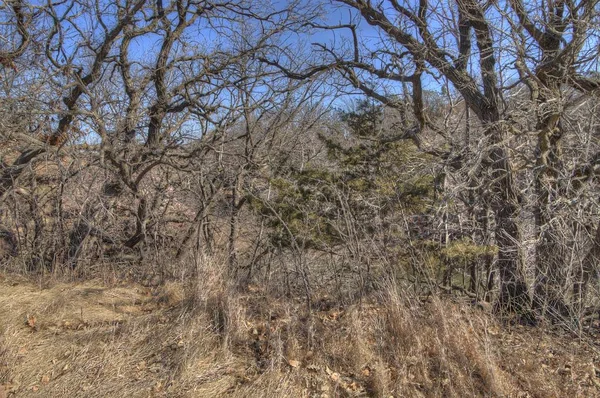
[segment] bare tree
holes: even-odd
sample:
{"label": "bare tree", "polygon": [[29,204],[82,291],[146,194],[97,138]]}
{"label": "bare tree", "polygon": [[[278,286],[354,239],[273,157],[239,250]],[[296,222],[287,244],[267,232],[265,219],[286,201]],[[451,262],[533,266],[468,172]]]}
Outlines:
{"label": "bare tree", "polygon": [[[551,301],[554,311],[565,314],[565,305],[551,292],[556,284],[563,284],[564,256],[550,236],[557,236],[552,230],[551,192],[556,191],[556,170],[561,160],[559,148],[562,92],[567,85],[587,94],[598,91],[598,80],[585,72],[596,62],[597,51],[593,45],[598,13],[598,1],[565,2],[561,1],[525,5],[519,1],[483,4],[468,0],[460,0],[449,4],[425,1],[386,1],[340,0],[332,3],[345,5],[372,28],[368,29],[357,20],[338,25],[310,22],[314,28],[337,32],[341,40],[330,45],[325,43],[315,44],[315,49],[322,54],[321,62],[309,64],[303,71],[283,52],[262,60],[285,72],[291,78],[300,79],[309,78],[325,71],[336,71],[358,90],[393,107],[397,93],[403,91],[411,94],[416,123],[405,135],[419,145],[423,142],[418,139],[427,129],[444,133],[431,119],[423,102],[423,84],[437,81],[443,86],[448,82],[462,97],[468,110],[476,117],[487,146],[475,173],[470,189],[481,193],[479,199],[488,203],[494,215],[495,241],[499,248],[498,259],[500,282],[499,304],[503,307],[526,311],[531,302],[525,272],[518,221],[523,199],[516,185],[510,142],[515,125],[507,112],[508,94],[512,88],[520,84],[528,85],[536,114],[535,130],[538,134],[535,173],[537,203],[535,212],[538,234],[535,299],[537,309]],[[379,39],[367,38],[366,31],[377,34]]]}
{"label": "bare tree", "polygon": [[[298,3],[283,4],[278,7],[266,3],[258,8],[246,2],[197,2],[181,0],[167,2],[127,1],[112,3],[77,1],[46,4],[37,8],[39,39],[30,51],[34,60],[25,70],[11,73],[41,76],[38,87],[28,93],[30,101],[38,101],[39,127],[33,121],[0,133],[20,152],[11,163],[3,164],[0,177],[0,196],[12,195],[21,184],[27,185],[30,167],[56,158],[60,167],[66,157],[81,166],[78,173],[87,187],[89,198],[71,196],[79,207],[73,222],[62,223],[71,231],[64,231],[64,248],[56,247],[50,257],[76,268],[85,243],[96,238],[113,253],[121,251],[143,253],[149,243],[165,238],[160,226],[179,224],[190,225],[182,240],[186,244],[197,224],[204,222],[210,203],[222,187],[229,185],[221,181],[224,153],[241,138],[233,136],[230,130],[266,103],[273,103],[295,88],[284,83],[283,87],[253,58],[254,54],[276,44],[283,32],[299,26],[294,13],[303,11]],[[6,59],[27,55],[28,19],[23,3],[15,2],[11,8],[15,37],[22,37],[22,45],[6,53]],[[200,175],[202,200],[192,205],[180,186]],[[182,208],[181,200],[190,206],[196,217],[173,213],[175,208]],[[22,104],[8,93],[7,102]],[[37,207],[30,212],[39,213],[43,210]],[[75,179],[63,183],[71,187]]]}

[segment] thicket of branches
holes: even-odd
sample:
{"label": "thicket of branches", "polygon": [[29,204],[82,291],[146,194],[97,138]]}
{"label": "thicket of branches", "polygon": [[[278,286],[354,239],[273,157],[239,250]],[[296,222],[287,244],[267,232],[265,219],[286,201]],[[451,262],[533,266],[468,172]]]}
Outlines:
{"label": "thicket of branches", "polygon": [[1,112],[0,214],[3,261],[10,270],[83,274],[108,269],[117,274],[140,272],[182,277],[191,276],[207,254],[225,256],[232,279],[241,284],[264,283],[288,294],[302,293],[311,307],[315,291],[326,290],[350,299],[374,290],[383,279],[393,278],[418,294],[458,293],[480,300],[488,300],[528,321],[546,315],[556,320],[581,321],[596,303],[600,229],[598,221],[599,112],[598,31],[600,4],[594,0],[524,2],[517,0],[490,2],[371,1],[291,2],[122,0],[115,2],[69,0],[39,4],[13,0],[2,5],[0,56]]}

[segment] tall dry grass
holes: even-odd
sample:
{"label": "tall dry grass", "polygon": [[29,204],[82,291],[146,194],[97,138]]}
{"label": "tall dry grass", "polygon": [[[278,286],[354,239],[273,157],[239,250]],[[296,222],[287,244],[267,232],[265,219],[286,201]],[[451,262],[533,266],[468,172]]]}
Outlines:
{"label": "tall dry grass", "polygon": [[[354,303],[341,304],[331,301],[308,312],[302,297],[285,297],[271,293],[278,290],[251,285],[241,287],[231,282],[224,259],[204,257],[189,260],[196,276],[152,287],[126,282],[107,284],[99,280],[74,283],[52,282],[40,285],[22,277],[4,275],[0,281],[0,383],[11,397],[149,397],[435,397],[522,397],[597,396],[599,392],[589,371],[594,355],[585,344],[571,346],[572,341],[540,334],[532,329],[507,329],[487,314],[467,303],[434,298],[424,303],[409,295],[397,285],[380,286],[379,292]],[[559,366],[569,360],[570,377]],[[547,349],[553,349],[553,362],[546,362]],[[580,361],[573,361],[576,352]]]}

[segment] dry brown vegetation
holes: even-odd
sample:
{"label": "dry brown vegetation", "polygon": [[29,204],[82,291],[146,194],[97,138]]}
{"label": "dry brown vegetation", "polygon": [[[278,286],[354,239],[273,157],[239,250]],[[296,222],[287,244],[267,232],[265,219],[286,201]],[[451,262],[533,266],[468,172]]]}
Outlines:
{"label": "dry brown vegetation", "polygon": [[125,396],[254,397],[586,397],[599,396],[600,262],[600,47],[600,0],[489,1],[367,0],[60,0],[54,1],[6,0],[0,6],[0,397],[120,397]]}
{"label": "dry brown vegetation", "polygon": [[415,300],[389,285],[382,294],[366,297],[360,302],[341,304],[322,294],[313,312],[308,313],[303,302],[275,296],[254,285],[235,290],[230,288],[222,276],[222,265],[217,260],[205,260],[194,283],[170,282],[152,288],[130,281],[112,282],[98,280],[70,283],[41,279],[37,281],[3,273],[0,280],[0,381],[6,395],[17,397],[146,397],[150,396],[181,397],[478,397],[600,397],[597,365],[599,350],[591,341],[539,328],[503,325],[483,309],[460,300]]}

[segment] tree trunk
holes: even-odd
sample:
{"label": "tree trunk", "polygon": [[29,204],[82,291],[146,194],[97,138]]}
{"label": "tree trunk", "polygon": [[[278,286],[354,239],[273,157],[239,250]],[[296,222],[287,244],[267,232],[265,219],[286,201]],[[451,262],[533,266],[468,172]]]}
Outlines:
{"label": "tree trunk", "polygon": [[47,151],[42,147],[25,150],[20,155],[9,167],[6,167],[0,175],[0,198],[13,187],[16,180],[20,175],[35,158]]}
{"label": "tree trunk", "polygon": [[600,260],[600,223],[598,223],[592,243],[592,245],[582,262],[581,266],[578,273],[575,278],[573,289],[573,295],[575,303],[575,306],[579,313],[582,311],[589,282],[593,276],[597,276],[598,268],[598,264]]}
{"label": "tree trunk", "polygon": [[490,206],[495,218],[495,236],[498,248],[498,268],[500,279],[500,293],[498,303],[500,309],[506,311],[512,311],[523,314],[528,311],[530,304],[530,298],[524,274],[523,258],[520,246],[521,238],[516,220],[519,215],[520,206],[513,179],[507,151],[501,146],[506,132],[495,123],[488,131],[488,135],[491,139],[493,146],[489,154],[489,168],[492,182],[490,188]]}
{"label": "tree trunk", "polygon": [[539,88],[532,94],[538,105],[538,120],[536,128],[538,135],[535,181],[536,203],[534,211],[537,240],[536,249],[535,285],[534,289],[533,308],[541,314],[560,319],[569,315],[570,310],[565,298],[567,270],[566,263],[565,243],[560,240],[560,226],[553,221],[556,216],[556,212],[553,208],[553,198],[557,196],[559,190],[558,180],[562,154],[560,143],[562,132],[560,124],[560,87],[557,78],[547,73],[540,73]]}
{"label": "tree trunk", "polygon": [[228,258],[230,271],[234,273],[237,271],[236,240],[237,240],[237,224],[238,208],[237,206],[238,180],[237,176],[231,188],[230,213],[230,221],[229,219],[230,228],[228,240]]}

